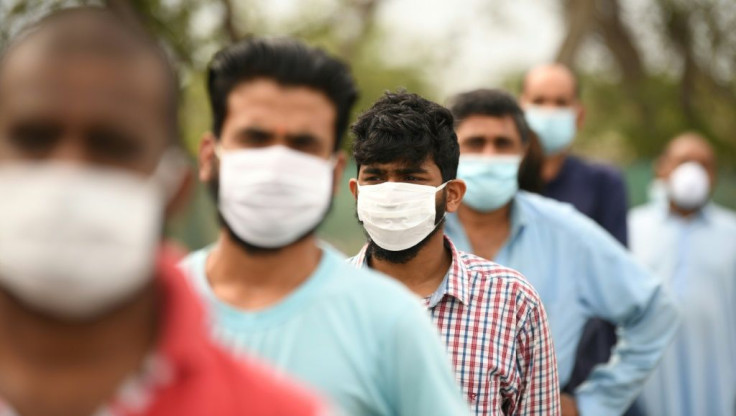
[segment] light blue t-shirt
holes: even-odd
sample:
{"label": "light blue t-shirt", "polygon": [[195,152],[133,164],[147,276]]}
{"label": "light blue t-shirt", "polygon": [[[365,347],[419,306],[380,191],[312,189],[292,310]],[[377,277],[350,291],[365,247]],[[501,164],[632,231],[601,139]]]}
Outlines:
{"label": "light blue t-shirt", "polygon": [[236,354],[253,354],[311,386],[333,400],[346,415],[468,415],[469,410],[457,385],[447,356],[436,330],[417,298],[401,285],[380,274],[351,267],[342,255],[330,248],[323,247],[321,259],[317,268],[307,280],[284,300],[264,310],[249,312],[237,309],[216,298],[205,275],[205,264],[210,248],[194,252],[182,262],[181,266],[210,308],[215,338]]}
{"label": "light blue t-shirt", "polygon": [[[596,367],[587,380],[576,391],[577,404],[582,416],[620,416],[638,394],[647,376],[655,366],[673,336],[677,326],[678,316],[673,300],[660,281],[636,262],[628,252],[602,228],[568,204],[521,191],[516,194],[512,202],[510,236],[493,261],[521,272],[539,293],[546,310],[557,357],[559,379],[562,387],[569,381],[584,324],[590,317],[599,317],[617,324],[619,339],[608,364]],[[472,252],[472,247],[457,216],[453,214],[447,216],[445,231],[459,250]]]}
{"label": "light blue t-shirt", "polygon": [[673,342],[667,349],[660,364],[646,383],[638,404],[646,415],[688,416],[693,415],[736,415],[736,214],[714,205],[707,206],[692,218],[686,219],[670,213],[665,203],[654,203],[632,210],[629,219],[631,251],[670,287],[682,313],[682,323]]}

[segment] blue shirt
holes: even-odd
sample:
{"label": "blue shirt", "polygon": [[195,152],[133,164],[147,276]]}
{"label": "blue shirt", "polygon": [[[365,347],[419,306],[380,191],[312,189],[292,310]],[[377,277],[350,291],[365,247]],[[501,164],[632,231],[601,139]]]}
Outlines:
{"label": "blue shirt", "polygon": [[647,266],[664,280],[666,285],[670,286],[682,313],[682,323],[673,342],[667,349],[660,364],[647,383],[637,404],[648,415],[688,416],[693,415],[735,415],[736,409],[736,214],[714,205],[708,206],[694,217],[688,220],[670,213],[667,204],[656,203],[633,209],[629,220],[632,252]]}
{"label": "blue shirt", "polygon": [[572,204],[576,209],[592,219],[624,245],[627,245],[627,212],[628,208],[626,188],[621,173],[611,166],[587,162],[574,156],[567,156],[557,176],[546,185],[542,193],[543,195],[556,200]]}
{"label": "blue shirt", "polygon": [[346,415],[468,415],[469,411],[452,372],[449,360],[437,332],[417,298],[400,284],[376,272],[356,269],[347,264],[343,256],[330,248],[323,248],[321,261],[311,276],[284,300],[275,305],[259,311],[248,312],[237,309],[219,300],[211,289],[205,274],[205,264],[210,248],[191,254],[181,265],[211,310],[215,338],[236,354],[251,353],[313,387],[335,401]]}
{"label": "blue shirt", "polygon": [[[602,229],[571,206],[525,192],[518,192],[511,203],[511,234],[493,261],[522,272],[538,292],[546,309],[557,356],[560,384],[565,385],[570,377],[577,348],[586,319],[593,317],[600,317],[618,324],[620,338],[609,363],[596,368],[585,383],[575,391],[578,408],[583,416],[621,415],[638,394],[645,379],[657,363],[664,349],[671,339],[676,328],[677,314],[673,301],[664,289],[662,283],[632,259],[623,247]],[[472,247],[456,215],[448,215],[445,231],[460,250],[472,251]]]}

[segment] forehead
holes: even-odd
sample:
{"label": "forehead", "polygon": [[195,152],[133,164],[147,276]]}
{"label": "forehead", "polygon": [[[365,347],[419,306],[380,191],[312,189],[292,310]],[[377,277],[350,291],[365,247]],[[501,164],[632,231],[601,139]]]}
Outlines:
{"label": "forehead", "polygon": [[239,84],[229,94],[227,100],[227,114],[224,125],[226,131],[229,125],[255,124],[263,128],[282,129],[288,132],[313,132],[334,140],[334,128],[336,116],[336,111],[335,107],[325,94],[311,88],[302,86],[285,86],[269,79],[256,79]]}
{"label": "forehead", "polygon": [[512,117],[509,115],[498,117],[482,115],[473,115],[463,120],[456,128],[456,132],[460,141],[472,137],[497,137],[501,136],[515,139],[521,141],[520,136]]}
{"label": "forehead", "polygon": [[670,146],[667,152],[667,156],[671,159],[678,161],[694,160],[709,164],[714,162],[715,157],[711,148],[704,143],[698,140],[691,140],[686,139],[673,142]]}
{"label": "forehead", "polygon": [[49,47],[44,36],[38,35],[13,48],[4,58],[0,66],[0,117],[13,116],[31,117],[41,114],[68,122],[75,121],[84,122],[117,121],[134,122],[147,127],[165,127],[168,108],[168,80],[161,63],[150,54],[125,55],[65,52]]}
{"label": "forehead", "polygon": [[527,75],[524,85],[524,93],[528,95],[544,95],[567,96],[574,96],[575,92],[575,80],[573,75],[566,68],[554,67],[546,67],[533,70]]}

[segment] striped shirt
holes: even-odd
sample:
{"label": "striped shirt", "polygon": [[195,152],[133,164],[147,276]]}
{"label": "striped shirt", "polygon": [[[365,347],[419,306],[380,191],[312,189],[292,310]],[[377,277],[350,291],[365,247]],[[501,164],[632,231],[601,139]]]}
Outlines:
{"label": "striped shirt", "polygon": [[[452,262],[447,274],[435,293],[423,300],[447,347],[456,371],[456,376],[475,415],[559,415],[559,389],[555,356],[544,309],[537,293],[520,273],[484,259],[455,249],[451,241],[446,236],[445,243],[452,255]],[[368,267],[368,254],[366,245],[359,254],[349,260],[355,267]]]}

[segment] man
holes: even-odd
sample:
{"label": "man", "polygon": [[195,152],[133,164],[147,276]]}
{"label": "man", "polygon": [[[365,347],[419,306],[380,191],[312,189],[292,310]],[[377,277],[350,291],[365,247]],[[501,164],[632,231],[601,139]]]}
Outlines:
{"label": "man", "polygon": [[[585,118],[585,110],[580,100],[580,84],[570,69],[561,64],[548,64],[533,68],[524,76],[520,100],[530,127],[539,137],[546,156],[542,168],[543,196],[572,204],[578,210],[596,222],[624,245],[627,245],[626,213],[628,208],[626,190],[622,175],[612,167],[583,160],[570,154],[570,147],[577,132],[582,126]],[[576,356],[575,365],[569,383],[564,389],[571,393],[587,378],[594,366],[609,361],[611,349],[616,342],[616,334],[613,324],[599,319],[593,319],[586,324]]]}
{"label": "man", "polygon": [[105,9],[82,8],[64,11],[48,17],[13,41],[0,61],[0,216],[0,416],[151,415],[316,415],[325,413],[320,403],[253,364],[239,364],[208,341],[198,305],[170,255],[159,252],[163,218],[183,195],[184,169],[173,162],[178,147],[176,81],[163,54],[147,37]]}
{"label": "man", "polygon": [[574,396],[562,395],[562,413],[589,416],[621,415],[637,394],[648,373],[653,369],[674,332],[677,318],[673,302],[663,290],[661,283],[635,263],[622,246],[597,225],[568,205],[517,190],[517,175],[521,157],[527,149],[531,133],[526,124],[522,111],[511,96],[501,91],[479,90],[457,96],[452,107],[461,153],[457,176],[468,184],[462,206],[447,218],[446,232],[459,248],[522,272],[539,293],[547,311],[556,352],[561,386],[567,385],[571,374],[575,353],[585,321],[592,317],[600,317],[620,325],[620,338],[607,365],[597,367],[583,385],[576,390]]}
{"label": "man", "polygon": [[736,409],[736,328],[733,321],[736,314],[736,214],[709,201],[716,178],[716,158],[712,148],[705,139],[695,133],[685,133],[673,139],[657,162],[657,177],[666,184],[667,200],[653,203],[634,209],[629,218],[632,252],[671,288],[683,316],[683,321],[673,343],[667,349],[660,364],[646,384],[638,402],[641,410],[647,415],[732,415]]}
{"label": "man", "polygon": [[339,253],[317,241],[314,232],[326,215],[346,162],[340,146],[356,96],[356,86],[345,64],[296,40],[251,38],[217,52],[209,68],[208,87],[214,122],[213,132],[204,136],[200,150],[200,179],[211,186],[217,199],[222,228],[216,244],[191,255],[182,265],[215,314],[214,330],[221,342],[237,353],[252,352],[331,397],[349,415],[462,415],[468,413],[435,330],[412,295],[388,278],[350,268]]}
{"label": "man", "polygon": [[351,191],[356,198],[358,216],[370,241],[351,262],[357,267],[375,269],[395,278],[421,297],[433,320],[439,328],[454,363],[457,377],[476,415],[559,415],[559,397],[555,358],[544,309],[538,295],[518,272],[457,250],[443,232],[445,214],[456,211],[465,191],[465,183],[455,178],[459,154],[451,113],[443,107],[414,94],[401,92],[386,94],[358,118],[352,129],[355,135],[354,155],[358,168],[358,177],[350,180]]}

